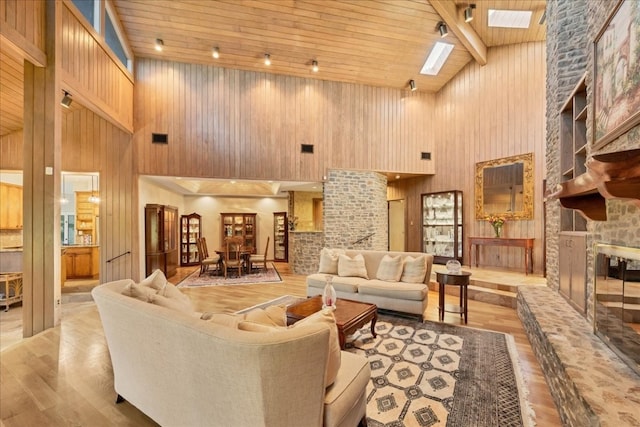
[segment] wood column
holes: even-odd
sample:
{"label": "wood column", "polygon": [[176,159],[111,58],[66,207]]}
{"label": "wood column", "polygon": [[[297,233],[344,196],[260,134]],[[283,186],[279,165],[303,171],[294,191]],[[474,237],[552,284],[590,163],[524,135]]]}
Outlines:
{"label": "wood column", "polygon": [[60,194],[61,140],[61,114],[59,102],[61,97],[61,92],[56,74],[56,2],[47,2],[46,13],[47,67],[38,67],[27,61],[24,66],[24,158],[23,196],[24,216],[23,241],[24,248],[23,257],[24,298],[23,303],[23,337],[29,337],[54,326],[59,321],[60,295],[60,239],[57,226],[60,216],[60,207],[58,202]]}

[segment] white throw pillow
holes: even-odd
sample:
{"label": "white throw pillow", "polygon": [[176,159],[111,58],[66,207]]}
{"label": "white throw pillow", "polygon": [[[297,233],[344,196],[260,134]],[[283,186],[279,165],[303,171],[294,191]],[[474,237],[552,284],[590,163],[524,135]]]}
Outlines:
{"label": "white throw pillow", "polygon": [[342,277],[361,277],[365,279],[369,279],[365,264],[364,257],[360,254],[358,254],[351,258],[346,255],[339,255],[338,264],[338,275]]}
{"label": "white throw pillow", "polygon": [[300,327],[302,325],[314,323],[325,323],[329,326],[330,332],[327,364],[325,370],[325,388],[333,384],[334,383],[341,365],[341,350],[335,318],[332,310],[321,310],[293,324],[290,328]]}
{"label": "white throw pillow", "polygon": [[387,254],[382,259],[379,265],[376,276],[378,280],[399,282],[402,275],[403,269],[403,262],[400,255],[393,257]]}
{"label": "white throw pillow", "polygon": [[151,302],[152,298],[155,293],[152,289],[142,286],[131,281],[130,283],[126,285],[123,289],[122,294],[130,297],[138,299],[145,302]]}
{"label": "white throw pillow", "polygon": [[177,300],[187,307],[192,311],[195,311],[192,302],[189,297],[181,292],[176,286],[169,282],[167,280],[164,274],[161,270],[157,269],[150,275],[141,281],[139,285],[145,286],[149,288],[154,289],[156,294],[171,299]]}
{"label": "white throw pillow", "polygon": [[423,283],[424,281],[427,269],[426,262],[426,256],[422,255],[415,258],[408,256],[404,260],[404,265],[402,274],[401,279],[402,282],[413,283]]}
{"label": "white throw pillow", "polygon": [[323,248],[320,253],[320,263],[318,273],[331,274],[338,274],[338,261],[339,255],[344,254],[344,250],[340,249],[335,249]]}

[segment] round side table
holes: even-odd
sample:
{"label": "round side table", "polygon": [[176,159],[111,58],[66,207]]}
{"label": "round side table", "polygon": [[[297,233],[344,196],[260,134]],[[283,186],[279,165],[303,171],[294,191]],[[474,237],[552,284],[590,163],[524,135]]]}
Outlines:
{"label": "round side table", "polygon": [[[444,273],[436,272],[437,277],[437,281],[439,285],[439,320],[444,322],[444,316],[445,312],[455,313],[459,313],[462,318],[464,315],[464,323],[467,324],[468,306],[467,290],[471,273],[464,271],[457,273]],[[460,287],[460,293],[459,306],[445,305],[445,285],[454,285]]]}

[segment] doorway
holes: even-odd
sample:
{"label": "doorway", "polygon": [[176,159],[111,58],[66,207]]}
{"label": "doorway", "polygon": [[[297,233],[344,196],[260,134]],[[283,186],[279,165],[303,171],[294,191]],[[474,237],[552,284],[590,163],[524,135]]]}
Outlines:
{"label": "doorway", "polygon": [[405,202],[403,198],[399,200],[392,200],[388,201],[388,233],[389,251],[397,251],[402,252],[406,251],[405,220]]}

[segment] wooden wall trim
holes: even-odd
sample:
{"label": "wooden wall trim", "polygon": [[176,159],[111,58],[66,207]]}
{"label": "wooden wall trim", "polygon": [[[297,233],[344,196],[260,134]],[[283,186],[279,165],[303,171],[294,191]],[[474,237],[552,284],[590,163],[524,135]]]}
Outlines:
{"label": "wooden wall trim", "polygon": [[[41,0],[24,1],[22,0],[3,0],[0,9],[0,36],[3,40],[3,43],[10,45],[26,59],[38,66],[43,67],[47,65],[47,59],[45,51],[44,31],[45,13],[45,1]],[[13,13],[7,13],[9,9]]]}

